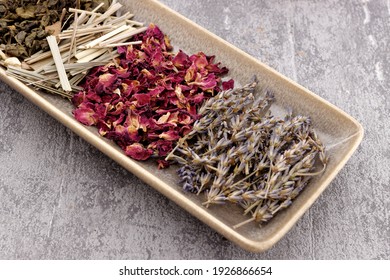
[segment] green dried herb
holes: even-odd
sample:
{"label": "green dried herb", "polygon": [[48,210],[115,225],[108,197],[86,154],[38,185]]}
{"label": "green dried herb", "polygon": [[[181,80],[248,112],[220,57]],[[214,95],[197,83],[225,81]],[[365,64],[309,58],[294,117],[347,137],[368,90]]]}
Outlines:
{"label": "green dried herb", "polygon": [[[77,2],[80,2],[80,6],[86,10],[90,10],[97,6],[100,2],[107,2],[105,7],[109,7],[109,1],[82,0],[78,1],[74,0],[48,0],[44,1],[30,0],[0,0],[0,49],[4,51],[7,55],[23,59],[28,57],[41,50],[46,51],[50,49],[45,38],[53,32],[53,26],[57,24],[61,25],[61,16],[64,8],[72,7],[76,7]],[[65,19],[71,14],[65,14]]]}

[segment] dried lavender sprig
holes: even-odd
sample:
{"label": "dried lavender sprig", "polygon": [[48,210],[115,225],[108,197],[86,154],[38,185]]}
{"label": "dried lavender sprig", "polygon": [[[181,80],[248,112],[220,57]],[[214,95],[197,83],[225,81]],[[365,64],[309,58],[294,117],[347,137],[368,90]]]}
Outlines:
{"label": "dried lavender sprig", "polygon": [[181,182],[183,183],[183,190],[189,192],[196,192],[198,191],[195,183],[195,173],[189,165],[183,165],[177,172],[180,178],[181,178]]}
{"label": "dried lavender sprig", "polygon": [[[197,193],[206,192],[206,202],[202,203],[207,207],[213,204],[223,204],[227,202],[238,204],[245,209],[244,213],[251,213],[251,218],[235,226],[236,228],[252,221],[265,222],[272,218],[276,213],[289,206],[291,202],[304,188],[308,184],[310,177],[321,173],[326,167],[327,159],[323,145],[312,129],[310,119],[303,116],[293,116],[291,112],[283,119],[273,117],[269,110],[270,105],[274,100],[274,96],[268,91],[263,98],[254,98],[257,80],[241,88],[222,92],[207,101],[200,110],[202,116],[187,137],[181,139],[167,160],[177,157],[174,153],[180,152],[180,161],[185,161],[185,165],[190,165],[196,177]],[[323,165],[322,170],[314,172],[314,164],[317,157]]]}

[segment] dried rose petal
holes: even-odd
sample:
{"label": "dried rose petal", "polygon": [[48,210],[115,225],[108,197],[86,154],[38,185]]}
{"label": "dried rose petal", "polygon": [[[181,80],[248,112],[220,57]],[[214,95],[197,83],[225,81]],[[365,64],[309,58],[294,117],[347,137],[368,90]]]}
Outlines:
{"label": "dried rose petal", "polygon": [[196,77],[194,82],[187,83],[190,85],[196,85],[200,87],[203,91],[212,90],[217,86],[217,80],[214,74],[211,74],[205,77],[203,77],[199,72],[198,74],[197,72]]}
{"label": "dried rose petal", "polygon": [[173,59],[172,61],[175,67],[179,69],[188,68],[191,63],[191,62],[187,54],[185,54],[181,49]]}
{"label": "dried rose petal", "polygon": [[171,114],[172,113],[168,112],[167,113],[163,115],[158,119],[157,124],[163,124],[167,123]]}
{"label": "dried rose petal", "polygon": [[141,144],[139,143],[135,143],[128,146],[127,146],[125,151],[126,155],[134,159],[139,160],[141,161],[146,160],[153,154],[153,150],[144,148],[145,147]]}
{"label": "dried rose petal", "polygon": [[222,82],[222,88],[225,92],[225,90],[233,89],[234,87],[234,81],[235,80],[231,79],[230,80]]}
{"label": "dried rose petal", "polygon": [[171,130],[170,131],[164,132],[159,135],[159,139],[160,138],[170,141],[174,141],[179,139],[180,137],[179,133],[177,131]]}
{"label": "dried rose petal", "polygon": [[197,54],[190,57],[190,60],[193,61],[194,65],[200,70],[204,69],[209,63],[205,54],[201,52]]}
{"label": "dried rose petal", "polygon": [[[113,63],[97,67],[91,70],[84,83],[84,90],[74,95],[72,102],[76,108],[74,112],[75,117],[85,125],[96,125],[101,135],[116,142],[125,152],[129,156],[135,159],[144,160],[152,156],[157,158],[160,168],[166,167],[169,163],[159,160],[168,154],[177,140],[191,131],[193,123],[199,118],[197,110],[206,99],[221,91],[221,75],[226,74],[228,70],[214,63],[215,56],[206,56],[202,51],[190,56],[181,50],[176,54],[169,52],[172,48],[168,39],[156,25],[151,24],[145,32],[134,36],[132,40],[140,40],[143,44],[117,47],[119,58]],[[223,83],[223,88],[233,86],[232,81]]]}
{"label": "dried rose petal", "polygon": [[96,124],[98,120],[98,117],[96,113],[92,109],[88,108],[79,108],[74,111],[74,115],[76,119],[80,122],[85,125],[91,126]]}
{"label": "dried rose petal", "polygon": [[172,141],[164,140],[157,140],[157,141],[150,143],[148,146],[149,149],[156,150],[158,151],[158,155],[162,157],[165,157],[172,149],[173,148]]}
{"label": "dried rose petal", "polygon": [[107,73],[99,76],[99,83],[103,85],[104,87],[108,87],[112,85],[116,80],[116,75],[114,74]]}
{"label": "dried rose petal", "polygon": [[141,107],[149,104],[151,100],[151,96],[150,93],[148,94],[134,94],[134,97],[137,101],[136,107],[137,105],[137,107]]}

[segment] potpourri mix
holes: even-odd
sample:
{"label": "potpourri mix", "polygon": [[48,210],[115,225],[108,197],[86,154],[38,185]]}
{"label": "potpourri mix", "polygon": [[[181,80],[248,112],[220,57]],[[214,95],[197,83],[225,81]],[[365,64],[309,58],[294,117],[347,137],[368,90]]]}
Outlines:
{"label": "potpourri mix", "polygon": [[[76,7],[75,1],[37,1],[22,1],[0,0],[0,64],[7,67],[7,74],[40,89],[69,99],[75,106],[73,113],[75,118],[84,125],[96,126],[100,135],[116,142],[130,158],[143,161],[152,158],[158,162],[158,168],[166,168],[172,163],[180,165],[177,174],[185,192],[205,195],[205,206],[233,203],[242,207],[245,214],[252,215],[247,220],[233,227],[237,228],[253,221],[266,222],[281,210],[289,206],[292,202],[307,185],[312,177],[322,173],[326,169],[327,159],[324,146],[313,129],[309,117],[289,113],[284,118],[274,117],[270,108],[275,99],[271,92],[258,90],[258,79],[242,87],[234,87],[234,80],[221,81],[229,70],[215,61],[215,57],[202,52],[187,54],[181,50],[174,53],[168,37],[154,24],[148,25],[132,20],[133,14],[114,15],[123,6],[115,1],[105,7],[96,1],[82,0],[81,7]],[[73,6],[67,11],[62,9],[67,6]]]}

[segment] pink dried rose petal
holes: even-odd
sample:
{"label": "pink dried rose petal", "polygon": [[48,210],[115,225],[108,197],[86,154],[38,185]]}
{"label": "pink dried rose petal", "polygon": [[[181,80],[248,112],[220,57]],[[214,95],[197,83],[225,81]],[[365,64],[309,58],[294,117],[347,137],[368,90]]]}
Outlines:
{"label": "pink dried rose petal", "polygon": [[124,123],[124,126],[128,128],[126,129],[130,132],[137,132],[140,126],[139,119],[139,115],[136,114],[132,111],[128,114],[126,119]]}
{"label": "pink dried rose petal", "polygon": [[114,74],[106,73],[99,76],[99,83],[106,87],[107,87],[113,84],[116,80],[117,76]]}
{"label": "pink dried rose petal", "polygon": [[77,109],[74,111],[74,115],[77,120],[83,124],[86,125],[90,126],[96,124],[97,122],[97,117],[95,113],[92,109],[84,109],[80,108],[82,109]]}
{"label": "pink dried rose petal", "polygon": [[158,140],[154,142],[153,142],[148,145],[148,148],[153,150],[157,150],[160,157],[164,157],[172,150],[173,146],[172,141],[164,140]]}
{"label": "pink dried rose petal", "polygon": [[142,144],[138,143],[134,143],[128,146],[127,146],[125,151],[126,155],[134,159],[142,161],[146,160],[153,154],[153,150],[144,148],[144,147]]}
{"label": "pink dried rose petal", "polygon": [[225,90],[233,89],[234,87],[234,81],[235,80],[231,79],[230,80],[222,82],[222,89]]}
{"label": "pink dried rose petal", "polygon": [[180,137],[179,133],[177,131],[171,130],[170,131],[164,132],[159,135],[159,139],[160,138],[170,141],[175,141],[179,139]]}
{"label": "pink dried rose petal", "polygon": [[200,70],[204,69],[209,63],[205,54],[201,52],[197,54],[190,57],[190,60],[193,61],[194,65]]}
{"label": "pink dried rose petal", "polygon": [[182,124],[183,125],[189,125],[193,123],[194,121],[194,120],[190,115],[186,114],[179,114],[178,119],[178,123]]}
{"label": "pink dried rose petal", "polygon": [[[221,90],[221,75],[227,74],[227,68],[220,66],[214,62],[215,56],[206,56],[202,51],[190,56],[181,50],[176,54],[169,52],[172,48],[168,39],[155,24],[151,24],[145,32],[134,36],[132,40],[140,40],[143,44],[117,47],[119,58],[113,63],[97,67],[91,70],[84,83],[84,90],[74,95],[72,101],[76,108],[74,111],[75,117],[85,124],[97,126],[100,134],[114,141],[132,158],[144,160],[152,156],[158,159],[160,168],[166,167],[167,163],[161,160],[172,148],[177,140],[191,131],[193,123],[199,118],[197,110],[204,101]],[[223,86],[231,86],[226,82]]]}
{"label": "pink dried rose petal", "polygon": [[195,78],[197,74],[197,68],[195,64],[192,64],[187,70],[184,78],[187,83],[189,83],[193,81],[194,81]]}
{"label": "pink dried rose petal", "polygon": [[203,103],[203,102],[205,98],[205,96],[203,92],[201,93],[196,95],[190,98],[189,100],[196,104],[200,104]]}
{"label": "pink dried rose petal", "polygon": [[217,85],[217,79],[214,74],[211,74],[205,77],[203,76],[199,73],[197,73],[194,81],[187,84],[191,85],[195,85],[198,86],[204,91],[210,90],[214,89]]}
{"label": "pink dried rose petal", "polygon": [[171,114],[172,113],[168,112],[167,113],[163,115],[157,120],[157,124],[164,124],[168,122],[166,121],[168,121]]}
{"label": "pink dried rose petal", "polygon": [[191,62],[187,54],[185,54],[181,49],[173,59],[172,61],[175,67],[179,69],[188,68],[189,65],[191,65]]}
{"label": "pink dried rose petal", "polygon": [[150,104],[151,98],[150,92],[149,94],[134,94],[134,97],[137,101],[137,105],[135,106],[139,107],[138,106],[140,107]]}

